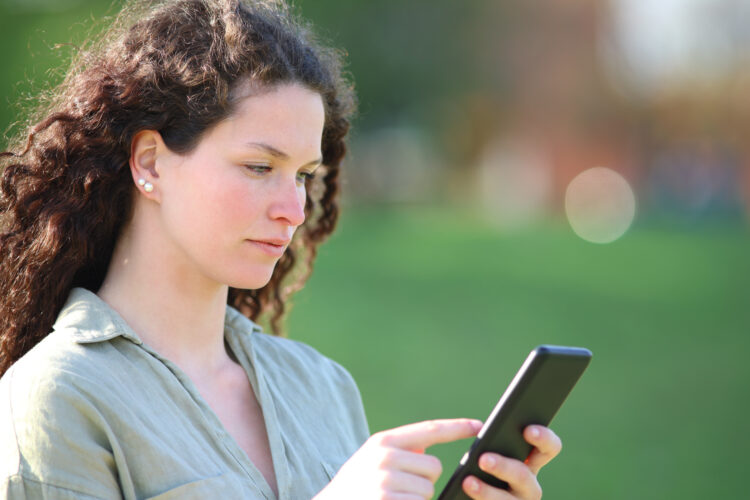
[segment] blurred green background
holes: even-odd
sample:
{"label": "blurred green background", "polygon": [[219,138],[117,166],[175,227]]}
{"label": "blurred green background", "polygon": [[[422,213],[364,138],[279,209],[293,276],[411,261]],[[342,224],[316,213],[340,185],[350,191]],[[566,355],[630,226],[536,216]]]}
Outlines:
{"label": "blurred green background", "polygon": [[[346,170],[344,213],[337,234],[322,248],[311,281],[297,296],[287,327],[291,337],[309,343],[348,368],[359,382],[372,432],[424,419],[466,416],[485,419],[528,352],[540,343],[588,346],[595,360],[551,426],[564,438],[564,452],[540,475],[547,499],[746,498],[744,472],[749,441],[743,424],[750,409],[748,349],[750,269],[748,224],[750,99],[750,6],[742,0],[659,0],[571,0],[567,2],[471,0],[340,1],[302,0],[296,6],[333,44],[345,48],[361,102]],[[117,12],[118,2],[66,0],[0,0],[0,42],[5,49],[0,77],[0,128],[13,133],[20,103],[33,103],[34,92],[60,79],[60,67],[76,48],[54,44],[79,41],[103,14]],[[430,449],[444,461],[442,485],[469,443],[462,442]],[[618,177],[590,177],[581,196],[572,182],[593,167],[606,167]]]}

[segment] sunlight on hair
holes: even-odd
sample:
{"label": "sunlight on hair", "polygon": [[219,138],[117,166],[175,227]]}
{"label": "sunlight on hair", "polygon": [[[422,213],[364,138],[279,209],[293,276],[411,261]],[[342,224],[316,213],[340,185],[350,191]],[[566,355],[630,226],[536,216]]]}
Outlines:
{"label": "sunlight on hair", "polygon": [[574,232],[584,240],[594,243],[610,243],[620,238],[628,230],[635,216],[636,201],[633,190],[627,181],[618,173],[610,169],[602,167],[595,167],[581,173],[572,180],[568,186],[565,197],[565,209],[568,220]]}

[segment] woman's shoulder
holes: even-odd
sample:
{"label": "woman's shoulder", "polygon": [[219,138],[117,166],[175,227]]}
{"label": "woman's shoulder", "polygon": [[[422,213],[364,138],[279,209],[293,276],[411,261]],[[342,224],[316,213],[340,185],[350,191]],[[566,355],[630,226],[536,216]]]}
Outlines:
{"label": "woman's shoulder", "polygon": [[349,373],[343,366],[304,342],[284,337],[267,334],[260,327],[232,308],[228,307],[227,325],[232,329],[246,351],[252,350],[260,363],[269,369],[275,367],[290,375],[296,374],[307,379],[312,372],[319,377],[340,378],[344,381],[353,383],[353,379]]}
{"label": "woman's shoulder", "polygon": [[97,436],[107,427],[97,402],[96,382],[107,377],[106,364],[97,362],[83,352],[82,347],[58,334],[50,334],[11,366],[0,379],[0,422],[0,484],[9,492],[18,489],[28,492],[46,491],[39,497],[85,496],[80,489],[66,490],[67,481],[71,476],[65,464],[75,460],[80,464],[89,460],[97,465],[90,470],[90,476],[99,478],[104,492],[116,486],[108,466],[109,454],[95,440],[84,437]]}
{"label": "woman's shoulder", "polygon": [[82,289],[74,289],[59,314],[51,332],[15,362],[1,380],[7,385],[11,385],[18,390],[28,386],[40,389],[59,390],[66,387],[100,386],[107,376],[122,374],[121,365],[128,362],[130,351],[126,346],[133,347],[141,343],[137,337],[105,308],[98,304],[93,293]]}
{"label": "woman's shoulder", "polygon": [[64,331],[53,331],[15,362],[0,379],[0,386],[7,390],[13,388],[13,394],[23,394],[25,399],[49,391],[56,391],[77,386],[79,382],[89,379],[99,379],[102,375],[102,368],[106,367],[108,360],[94,349],[79,344]]}
{"label": "woman's shoulder", "polygon": [[12,365],[0,379],[0,420],[4,424],[10,422],[35,422],[53,427],[65,425],[64,420],[86,412],[93,407],[103,394],[102,387],[109,389],[118,387],[118,375],[124,371],[119,370],[117,360],[113,359],[111,346],[104,344],[80,344],[65,331],[53,331]]}
{"label": "woman's shoulder", "polygon": [[113,323],[104,309],[97,309],[92,293],[81,289],[74,289],[59,315],[50,333],[14,363],[0,379],[0,413],[16,422],[32,421],[53,427],[66,425],[65,419],[81,419],[84,414],[100,412],[94,407],[102,407],[124,388],[142,368],[137,352],[138,340],[128,331]]}
{"label": "woman's shoulder", "polygon": [[299,392],[311,397],[321,396],[329,401],[337,399],[344,406],[361,405],[361,397],[355,381],[347,369],[340,364],[309,345],[294,339],[266,334],[260,327],[233,309],[230,313],[227,324],[233,329],[241,347],[263,373],[264,377],[279,386],[288,394]]}
{"label": "woman's shoulder", "polygon": [[290,338],[271,335],[261,332],[256,332],[253,340],[259,351],[267,354],[272,354],[287,361],[289,367],[295,367],[306,372],[312,371],[318,374],[350,379],[351,375],[341,364],[320,352],[315,348],[303,342]]}
{"label": "woman's shoulder", "polygon": [[296,384],[303,386],[312,393],[320,392],[325,394],[342,393],[351,398],[361,399],[355,380],[347,369],[338,362],[321,353],[313,347],[300,341],[283,337],[273,336],[260,332],[255,334],[254,343],[260,356],[264,361],[264,370],[271,375],[279,379],[289,380]]}
{"label": "woman's shoulder", "polygon": [[283,405],[289,415],[294,415],[301,429],[317,428],[321,447],[330,447],[337,443],[341,444],[342,457],[350,455],[368,438],[369,431],[360,393],[355,381],[346,368],[309,345],[293,339],[265,334],[260,328],[238,312],[232,311],[227,325],[231,327],[237,345],[250,360],[258,374],[265,380],[278,405]]}

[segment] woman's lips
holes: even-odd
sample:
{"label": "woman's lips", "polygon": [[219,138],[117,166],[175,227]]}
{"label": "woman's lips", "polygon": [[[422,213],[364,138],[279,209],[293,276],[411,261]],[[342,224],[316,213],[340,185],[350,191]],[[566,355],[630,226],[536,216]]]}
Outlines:
{"label": "woman's lips", "polygon": [[260,250],[270,256],[277,257],[281,257],[285,251],[287,246],[289,242],[280,240],[246,240],[250,243],[256,248]]}

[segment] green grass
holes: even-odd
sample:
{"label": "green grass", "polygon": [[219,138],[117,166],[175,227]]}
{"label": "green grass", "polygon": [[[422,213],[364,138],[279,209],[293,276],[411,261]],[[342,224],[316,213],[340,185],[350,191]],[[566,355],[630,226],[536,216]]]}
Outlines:
{"label": "green grass", "polygon": [[[750,263],[747,256],[750,238],[744,226],[687,231],[636,227],[617,243],[602,246],[585,243],[560,223],[506,235],[472,216],[442,208],[359,209],[345,216],[335,237],[322,248],[313,278],[298,296],[288,325],[291,337],[307,342],[346,366],[359,382],[372,432],[424,419],[465,416],[485,418],[530,349],[542,343],[588,346],[594,353],[593,363],[552,424],[564,442],[564,452],[539,476],[547,499],[663,499],[742,498],[746,490],[743,477],[749,440],[743,425],[747,412],[750,369],[744,360],[750,319]],[[469,442],[430,448],[444,463],[443,485]]]}

